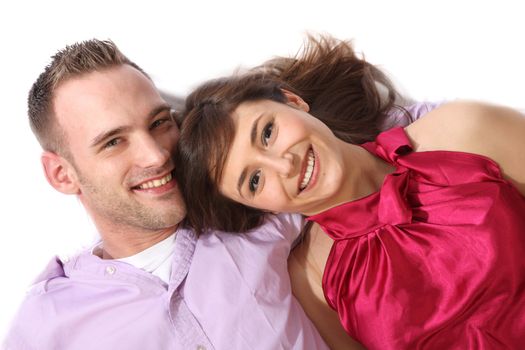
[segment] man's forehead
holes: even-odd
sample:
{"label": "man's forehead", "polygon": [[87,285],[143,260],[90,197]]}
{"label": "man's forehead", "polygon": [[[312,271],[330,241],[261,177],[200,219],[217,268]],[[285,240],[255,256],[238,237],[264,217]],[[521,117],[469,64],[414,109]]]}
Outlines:
{"label": "man's forehead", "polygon": [[104,114],[103,112],[116,111],[120,108],[140,113],[144,113],[164,102],[160,95],[150,80],[141,73],[130,66],[119,66],[100,71],[87,73],[80,76],[71,78],[58,86],[55,92],[54,101],[54,111],[58,116],[65,117],[72,114],[80,115],[94,113],[95,115]]}
{"label": "man's forehead", "polygon": [[58,122],[63,128],[71,142],[89,143],[100,134],[113,129],[122,128],[131,129],[136,123],[145,123],[153,111],[166,104],[150,81],[138,71],[134,72],[131,67],[129,69],[113,71],[108,74],[101,72],[90,73],[67,81],[57,88],[54,101],[54,112]]}
{"label": "man's forehead", "polygon": [[156,89],[148,78],[131,66],[124,65],[86,73],[72,77],[60,83],[55,92],[55,98],[65,97],[67,99],[77,97],[88,96],[92,98],[98,98],[102,99],[113,98],[117,96],[125,96],[131,94],[146,94],[157,97],[159,95]]}
{"label": "man's forehead", "polygon": [[91,131],[96,133],[98,129],[104,129],[111,126],[112,123],[120,123],[119,113],[113,113],[109,100],[103,95],[101,91],[92,91],[88,89],[82,90],[82,93],[77,93],[75,85],[70,86],[63,86],[57,93],[54,102],[54,113],[58,122],[67,133],[82,131],[83,133]]}

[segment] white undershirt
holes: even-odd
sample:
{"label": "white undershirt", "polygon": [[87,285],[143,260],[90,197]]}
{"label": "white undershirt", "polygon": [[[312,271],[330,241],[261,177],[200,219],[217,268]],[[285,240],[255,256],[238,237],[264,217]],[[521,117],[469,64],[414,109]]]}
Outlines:
{"label": "white undershirt", "polygon": [[174,233],[162,241],[132,256],[118,259],[115,259],[132,265],[136,267],[152,274],[162,279],[167,285],[169,283],[171,272],[175,243],[175,233]]}

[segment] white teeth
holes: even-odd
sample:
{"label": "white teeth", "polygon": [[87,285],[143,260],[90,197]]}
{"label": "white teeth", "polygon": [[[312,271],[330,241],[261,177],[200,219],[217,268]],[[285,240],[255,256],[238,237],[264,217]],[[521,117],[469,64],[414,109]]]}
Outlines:
{"label": "white teeth", "polygon": [[144,183],[137,187],[140,189],[149,189],[159,187],[167,183],[172,180],[172,176],[170,172],[169,174],[164,177],[163,178],[150,181]]}
{"label": "white teeth", "polygon": [[308,153],[308,161],[306,170],[302,181],[300,185],[300,190],[304,190],[306,188],[310,181],[312,176],[315,163],[315,159],[314,154],[312,150],[311,149]]}

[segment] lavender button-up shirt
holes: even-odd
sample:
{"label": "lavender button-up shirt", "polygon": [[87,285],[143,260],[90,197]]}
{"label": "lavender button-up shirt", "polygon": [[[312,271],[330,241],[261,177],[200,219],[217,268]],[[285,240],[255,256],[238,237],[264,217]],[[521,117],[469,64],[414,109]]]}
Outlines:
{"label": "lavender button-up shirt", "polygon": [[263,226],[244,235],[215,232],[197,238],[190,230],[180,229],[176,234],[176,244],[170,284],[166,285],[160,278],[123,262],[100,259],[87,250],[65,262],[53,259],[29,293],[13,323],[5,343],[6,349],[124,349],[129,350],[186,349],[326,349],[324,342],[293,296],[287,271],[287,260],[292,243],[299,233],[302,223],[300,216],[280,215],[269,218]]}

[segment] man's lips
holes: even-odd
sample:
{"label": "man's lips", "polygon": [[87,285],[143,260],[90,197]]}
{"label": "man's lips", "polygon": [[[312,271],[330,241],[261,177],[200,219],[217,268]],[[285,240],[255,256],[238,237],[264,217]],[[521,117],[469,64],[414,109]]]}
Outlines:
{"label": "man's lips", "polygon": [[172,173],[171,172],[161,177],[156,178],[145,181],[138,185],[132,187],[132,189],[137,190],[148,190],[152,189],[159,188],[169,183],[174,182],[173,179]]}

